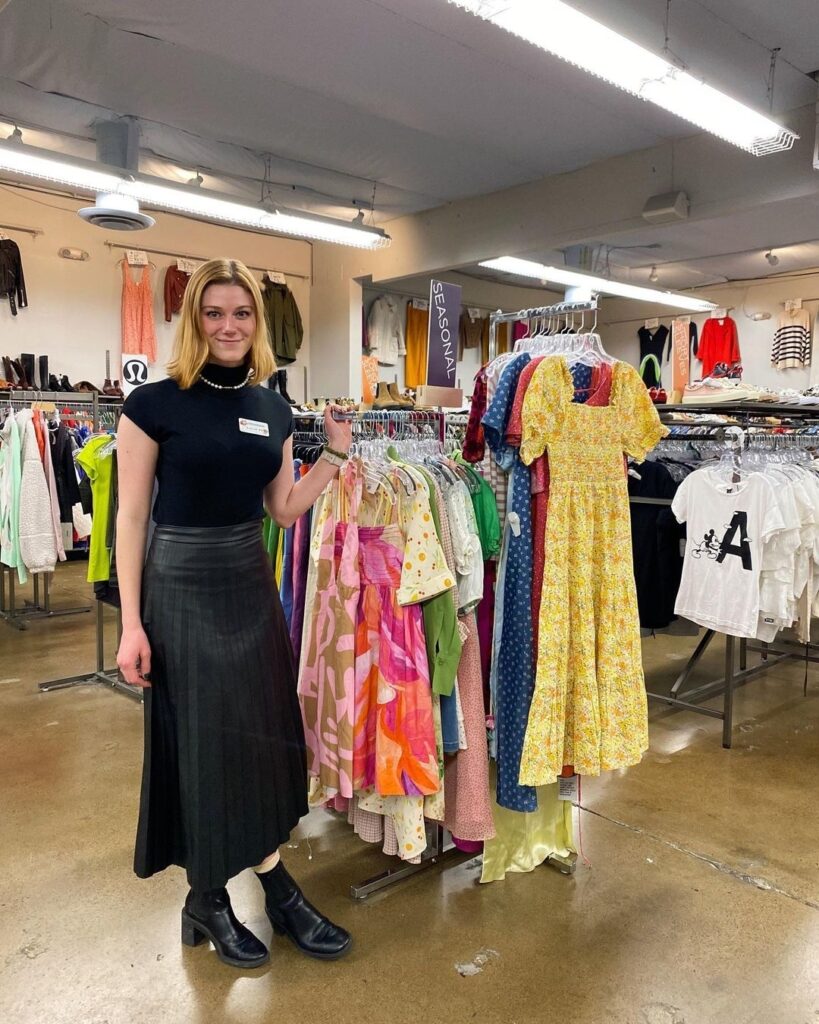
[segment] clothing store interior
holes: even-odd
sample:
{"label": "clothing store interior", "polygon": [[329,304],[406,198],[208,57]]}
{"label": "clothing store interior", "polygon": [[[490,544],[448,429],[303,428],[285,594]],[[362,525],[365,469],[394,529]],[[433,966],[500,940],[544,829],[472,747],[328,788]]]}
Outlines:
{"label": "clothing store interior", "polygon": [[[123,4],[114,0],[0,0],[0,963],[0,1018],[16,1024],[134,1024],[295,1020],[605,1024],[805,1024],[819,1020],[819,833],[811,787],[819,780],[819,379],[819,19],[810,0],[258,0]],[[167,468],[175,434],[136,415],[159,384],[181,402],[241,403],[245,391],[270,398],[292,439],[294,495],[314,470],[332,480],[294,523],[260,512],[248,528],[282,639],[275,656],[256,657],[253,698],[229,652],[261,615],[239,602],[212,629],[176,622],[201,591],[149,602],[153,686],[129,684],[117,663],[123,625],[118,540],[134,457],[117,433],[140,432]],[[189,394],[168,367],[199,269],[216,258],[248,267],[275,370],[267,380],[235,379],[203,356]],[[277,861],[346,935],[343,960],[321,963],[270,913],[251,870],[267,855],[237,805],[298,806]],[[235,919],[265,947],[253,970],[239,970],[185,900],[209,810],[195,791],[201,778],[218,791],[234,869],[203,888],[226,886]],[[255,765],[252,700],[265,703],[292,702],[297,779]],[[190,729],[178,718],[178,754],[166,754],[151,703],[171,708],[184,685],[211,715],[195,743],[201,776],[180,765]],[[212,493],[239,487],[220,432],[204,425],[198,458]],[[146,860],[143,806],[149,789],[153,809],[176,821],[175,851]],[[240,587],[247,543],[200,570]],[[244,445],[270,440],[267,422],[238,419]],[[335,423],[350,425],[350,450],[333,452]],[[160,550],[173,526],[144,516]],[[153,641],[184,631],[187,655]],[[145,591],[162,560],[148,551]],[[222,657],[218,694],[207,667]],[[241,718],[249,736],[225,736]]]}

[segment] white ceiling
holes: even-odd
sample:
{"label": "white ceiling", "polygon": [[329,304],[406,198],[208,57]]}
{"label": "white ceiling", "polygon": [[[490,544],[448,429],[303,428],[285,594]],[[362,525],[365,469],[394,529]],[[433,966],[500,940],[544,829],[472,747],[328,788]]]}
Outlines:
{"label": "white ceiling", "polygon": [[[377,221],[544,177],[690,133],[690,126],[563,63],[440,0],[245,0],[235,4],[204,0],[13,0],[0,10],[0,117],[91,138],[93,121],[112,113],[139,117],[144,147],[178,167],[178,177],[205,167],[207,185],[258,196],[265,154],[269,154],[273,196],[289,204],[340,215],[356,200],[369,205],[375,184]],[[784,112],[813,100],[816,86],[800,72],[819,65],[819,25],[814,0],[789,0],[787,13],[763,0],[673,0],[670,42],[674,51],[705,76],[764,110],[769,57],[765,47],[782,46],[773,109]],[[577,0],[578,5],[658,50],[663,46],[663,0]]]}

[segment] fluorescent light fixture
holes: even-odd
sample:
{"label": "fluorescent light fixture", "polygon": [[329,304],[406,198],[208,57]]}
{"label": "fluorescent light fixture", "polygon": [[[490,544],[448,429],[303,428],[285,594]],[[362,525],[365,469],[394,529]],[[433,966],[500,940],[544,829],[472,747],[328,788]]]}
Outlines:
{"label": "fluorescent light fixture", "polygon": [[480,262],[479,266],[509,274],[536,279],[544,283],[559,284],[588,291],[655,303],[694,312],[708,312],[718,307],[714,303],[687,295],[633,285],[597,277],[562,268],[551,267],[536,262],[514,257],[502,257]]}
{"label": "fluorescent light fixture", "polygon": [[166,183],[160,179],[131,175],[127,172],[77,159],[66,160],[45,151],[22,145],[0,142],[0,171],[16,177],[61,185],[92,193],[112,193],[130,197],[151,207],[260,231],[266,231],[361,248],[374,249],[389,246],[391,237],[379,229],[290,210],[252,206],[223,198],[200,187],[193,188]]}
{"label": "fluorescent light fixture", "polygon": [[620,88],[650,102],[755,155],[762,155],[790,149],[798,135],[623,36],[559,0],[448,0],[474,14]]}

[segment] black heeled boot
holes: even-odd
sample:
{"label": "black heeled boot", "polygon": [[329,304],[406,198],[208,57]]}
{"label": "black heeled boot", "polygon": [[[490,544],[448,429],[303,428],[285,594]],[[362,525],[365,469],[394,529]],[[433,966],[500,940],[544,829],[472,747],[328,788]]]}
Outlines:
{"label": "black heeled boot", "polygon": [[349,951],[352,941],[350,934],[342,928],[334,924],[317,910],[304,896],[297,884],[280,861],[272,870],[257,874],[265,892],[266,913],[276,934],[285,935],[304,953],[315,958],[329,960],[338,959]]}
{"label": "black heeled boot", "polygon": [[237,968],[257,968],[269,961],[269,952],[262,942],[248,929],[237,920],[233,911],[227,890],[223,888],[201,892],[189,891],[181,917],[181,936],[183,944],[195,947],[206,938],[213,942],[218,957],[224,963]]}
{"label": "black heeled boot", "polygon": [[295,401],[290,397],[287,391],[287,371],[283,370],[279,370],[277,373],[279,391],[283,398],[291,405],[296,405]]}
{"label": "black heeled boot", "polygon": [[20,357],[20,361],[25,375],[27,385],[31,389],[37,389],[37,383],[35,373],[35,358],[34,354],[22,353]]}
{"label": "black heeled boot", "polygon": [[44,391],[49,390],[49,367],[48,356],[42,356],[38,356],[40,390]]}

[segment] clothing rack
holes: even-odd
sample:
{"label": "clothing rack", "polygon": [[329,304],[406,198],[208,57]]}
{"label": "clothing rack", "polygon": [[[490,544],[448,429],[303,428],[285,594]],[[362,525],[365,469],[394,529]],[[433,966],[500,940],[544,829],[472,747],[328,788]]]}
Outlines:
{"label": "clothing rack", "polygon": [[[387,284],[382,287],[371,285],[364,285],[362,290],[366,293],[370,293],[375,297],[386,295],[408,300],[417,300],[429,302],[429,294],[424,295],[420,293],[393,289]],[[461,305],[462,310],[471,309],[477,309],[486,313],[490,313],[494,311],[495,307],[477,302],[470,302],[462,298]]]}
{"label": "clothing rack", "polygon": [[[211,257],[207,257],[138,246],[134,245],[130,246],[106,240],[104,244],[111,250],[115,249],[127,251],[136,250],[177,259],[188,259],[203,263],[208,261]],[[310,275],[283,270],[277,271],[287,277],[310,281]],[[248,269],[262,273],[268,273],[273,267],[262,267],[247,265]]]}
{"label": "clothing rack", "polygon": [[[22,607],[17,606],[15,571],[3,565],[0,574],[0,617],[9,625],[21,631],[27,629],[28,620],[87,613],[91,611],[91,604],[61,609],[52,609],[50,586],[53,573],[33,574],[33,601],[25,600]],[[119,410],[120,405],[114,400],[99,401],[98,394],[87,395],[72,393],[70,401],[64,402],[67,392],[10,391],[0,396],[0,420],[6,410],[16,411],[26,407],[37,401],[53,401],[64,415],[86,417],[91,413],[93,430],[99,429],[102,413]],[[42,604],[40,596],[40,579],[42,575]]]}
{"label": "clothing rack", "polygon": [[489,361],[494,360],[496,353],[496,329],[498,323],[509,323],[521,320],[530,320],[538,318],[568,316],[579,313],[596,312],[598,308],[597,300],[593,298],[587,301],[569,302],[565,301],[547,306],[536,307],[525,309],[512,313],[504,313],[498,310],[490,314],[489,339]]}
{"label": "clothing rack", "polygon": [[[683,689],[695,668],[717,635],[716,630],[706,629],[695,650],[674,682],[668,695],[647,691],[647,697],[673,707],[720,719],[723,723],[722,745],[726,750],[732,747],[733,717],[733,699],[736,688],[778,664],[791,658],[819,664],[819,646],[812,644],[801,645],[779,638],[770,644],[725,634],[726,645],[723,676],[687,690]],[[758,440],[773,441],[774,446],[793,447],[799,442],[812,441],[819,444],[819,435],[795,432],[784,434],[767,431],[745,432],[743,439],[751,445]],[[725,446],[725,427],[709,427],[711,434],[693,434],[700,424],[684,424],[692,429],[691,435],[677,434],[662,438],[660,443],[687,441],[692,444],[712,444],[722,441],[722,451],[729,450]],[[672,499],[642,497],[629,495],[630,503],[671,507]],[[724,694],[722,711],[701,706],[700,702],[719,694]],[[747,655],[749,651],[760,654],[761,661],[748,668]],[[739,656],[739,666],[737,670],[737,652]]]}
{"label": "clothing rack", "polygon": [[[409,439],[415,436],[410,432],[414,429],[428,427],[437,430],[439,440],[443,443],[446,435],[446,423],[448,414],[442,410],[428,409],[408,409],[404,410],[371,410],[346,412],[336,417],[337,422],[350,422],[353,426],[354,440],[384,438]],[[297,433],[300,420],[312,420],[312,433],[323,435],[323,412],[294,412]]]}

